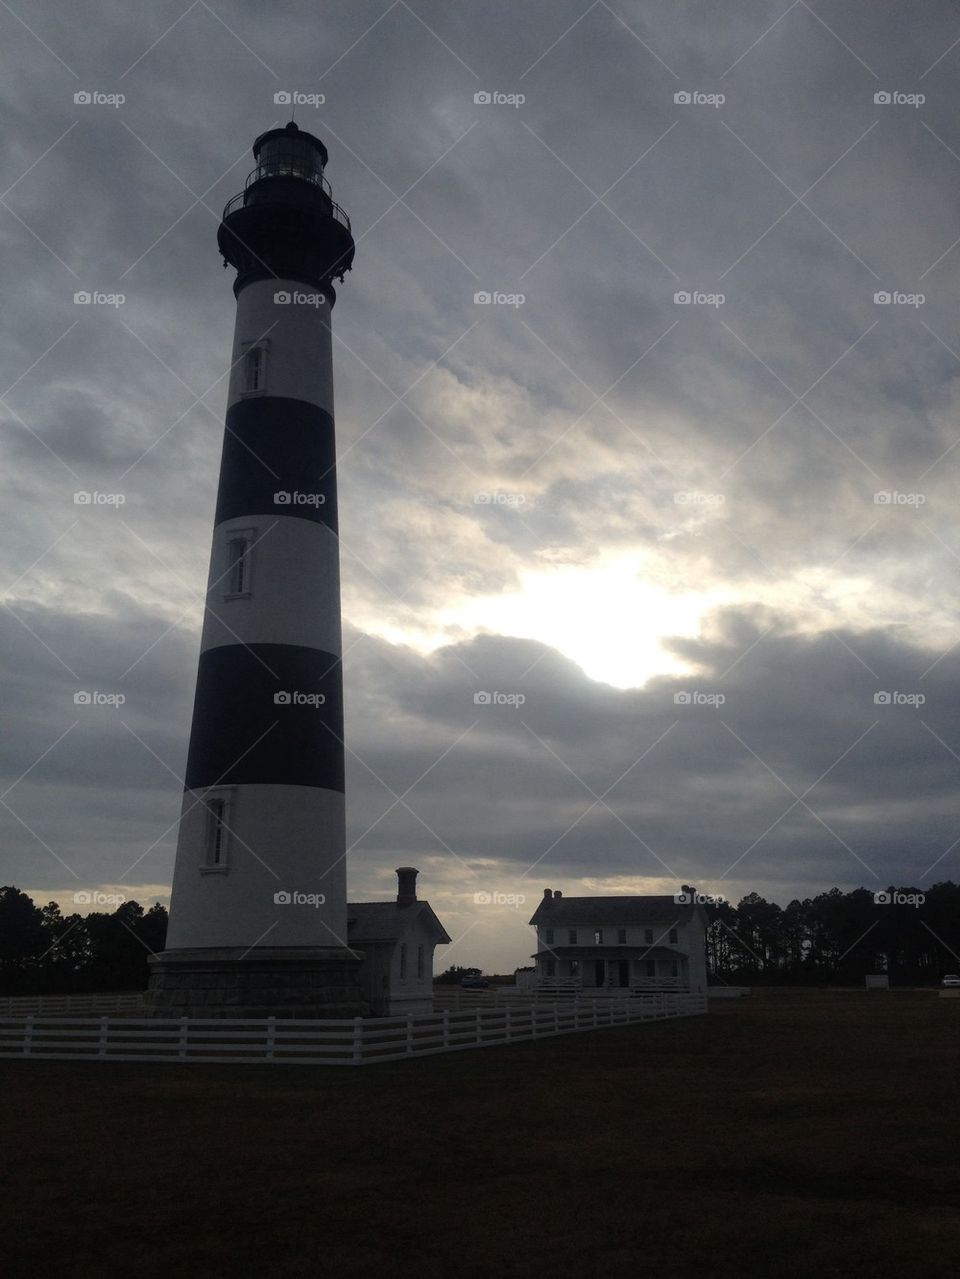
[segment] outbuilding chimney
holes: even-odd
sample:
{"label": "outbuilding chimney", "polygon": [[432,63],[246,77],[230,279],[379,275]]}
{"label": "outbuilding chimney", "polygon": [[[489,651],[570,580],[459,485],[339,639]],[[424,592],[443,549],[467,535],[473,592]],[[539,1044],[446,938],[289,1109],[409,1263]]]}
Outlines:
{"label": "outbuilding chimney", "polygon": [[396,870],[398,881],[397,904],[401,906],[411,905],[417,901],[416,888],[416,882],[418,874],[418,869],[410,867],[401,867]]}

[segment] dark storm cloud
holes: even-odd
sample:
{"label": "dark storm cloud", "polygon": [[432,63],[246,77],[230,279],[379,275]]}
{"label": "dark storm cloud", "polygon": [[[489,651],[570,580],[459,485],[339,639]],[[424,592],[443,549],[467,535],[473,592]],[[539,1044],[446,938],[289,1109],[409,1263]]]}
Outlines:
{"label": "dark storm cloud", "polygon": [[[955,636],[958,323],[960,173],[954,5],[732,3],[349,3],[281,6],[101,3],[77,13],[41,1],[20,16],[0,10],[5,127],[0,143],[0,249],[5,265],[0,413],[5,429],[3,562],[9,602],[40,638],[6,615],[10,721],[3,745],[8,785],[72,722],[72,696],[78,681],[127,689],[129,723],[176,773],[185,752],[234,305],[213,241],[220,209],[248,173],[252,137],[284,116],[277,89],[326,94],[323,108],[298,107],[298,122],[326,138],[334,190],[354,219],[358,259],[334,314],[346,618],[403,633],[436,630],[435,613],[467,598],[515,591],[523,573],[631,552],[674,591],[737,587],[740,603],[701,638],[674,647],[729,697],[721,711],[693,708],[607,800],[678,876],[718,876],[793,798],[721,724],[720,717],[799,794],[872,720],[875,689],[909,687]],[[437,854],[432,873],[468,876],[443,845],[520,873],[556,839],[546,864],[576,876],[670,875],[601,804],[566,834],[592,794],[552,757],[548,745],[598,794],[674,721],[674,679],[623,692],[590,681],[565,657],[524,640],[487,636],[424,656],[360,636],[347,663],[349,743],[369,766],[351,764],[351,832],[361,835],[397,794],[478,718],[477,725],[417,788],[417,808],[442,843],[399,803],[358,848],[351,875],[372,884],[391,857]],[[795,887],[919,873],[948,845],[954,762],[910,708],[892,707],[809,801],[860,859],[799,804],[743,862],[743,882]],[[107,715],[83,719],[8,798],[28,803],[21,816],[84,877],[111,877],[175,818],[177,781]],[[4,848],[15,877],[52,888],[69,881],[50,854],[7,813]],[[948,742],[956,670],[948,657],[923,678],[925,721]],[[512,708],[474,708],[472,694],[487,684],[525,692],[524,729]],[[170,876],[170,833],[142,865],[144,885]],[[96,511],[74,505],[77,489],[122,494],[124,505]],[[126,95],[122,107],[73,105],[78,89]],[[73,305],[81,289],[125,294],[116,308]],[[878,90],[925,94],[923,107],[874,104]],[[522,107],[474,104],[478,90],[526,95]],[[723,293],[722,306],[676,305],[675,292]],[[722,107],[674,103],[677,91],[725,94]],[[877,505],[881,490],[920,492],[922,506]],[[522,305],[475,305],[481,290],[524,294]],[[881,291],[925,294],[922,306],[874,304]],[[477,501],[494,490],[520,496],[514,506]],[[723,500],[692,506],[690,491]]]}

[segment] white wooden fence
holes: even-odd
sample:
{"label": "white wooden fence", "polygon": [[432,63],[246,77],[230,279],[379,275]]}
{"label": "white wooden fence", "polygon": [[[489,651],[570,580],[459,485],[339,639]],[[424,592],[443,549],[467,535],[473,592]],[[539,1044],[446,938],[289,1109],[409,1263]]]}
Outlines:
{"label": "white wooden fence", "polygon": [[61,1013],[67,1015],[79,1015],[116,1012],[144,1011],[144,995],[142,991],[87,994],[0,997],[0,1014],[9,1016],[35,1014],[51,1015]]}
{"label": "white wooden fence", "polygon": [[705,995],[651,995],[628,1001],[572,1001],[561,1004],[518,1003],[395,1017],[330,1020],[258,1019],[161,1019],[27,1015],[0,1015],[0,1058],[198,1062],[263,1062],[296,1064],[357,1066],[466,1049],[493,1046],[645,1021],[697,1015],[707,1012]]}

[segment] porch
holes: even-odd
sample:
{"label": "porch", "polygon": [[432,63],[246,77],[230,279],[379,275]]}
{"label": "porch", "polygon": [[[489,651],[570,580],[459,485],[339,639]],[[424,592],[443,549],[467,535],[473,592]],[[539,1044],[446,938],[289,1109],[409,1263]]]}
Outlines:
{"label": "porch", "polygon": [[536,989],[541,992],[584,994],[592,996],[647,994],[660,991],[681,992],[689,989],[688,957],[683,952],[666,947],[626,948],[573,947],[568,946],[538,953],[534,958],[536,962]]}

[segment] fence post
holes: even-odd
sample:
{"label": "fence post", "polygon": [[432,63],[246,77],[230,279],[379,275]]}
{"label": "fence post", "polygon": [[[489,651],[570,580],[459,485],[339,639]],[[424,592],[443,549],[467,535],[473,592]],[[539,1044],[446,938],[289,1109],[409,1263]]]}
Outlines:
{"label": "fence post", "polygon": [[273,1015],[267,1017],[266,1040],[266,1059],[274,1059],[275,1040],[276,1019]]}
{"label": "fence post", "polygon": [[359,1016],[354,1018],[353,1030],[352,1053],[352,1061],[354,1065],[361,1065],[363,1062],[363,1018]]}
{"label": "fence post", "polygon": [[182,1017],[179,1024],[178,1057],[185,1059],[188,1054],[189,1020],[187,1017]]}
{"label": "fence post", "polygon": [[408,1012],[406,1022],[406,1051],[407,1055],[412,1055],[414,1050],[413,1031],[413,1015]]}
{"label": "fence post", "polygon": [[475,1015],[475,1041],[478,1045],[482,1043],[482,1026],[481,1009],[477,1007]]}
{"label": "fence post", "polygon": [[32,1051],[32,1046],[34,1026],[34,1016],[29,1014],[26,1018],[24,1030],[24,1055],[29,1056]]}
{"label": "fence post", "polygon": [[509,1043],[512,1038],[512,1033],[511,1008],[509,1004],[505,1004],[505,1020],[506,1038]]}
{"label": "fence post", "polygon": [[445,1050],[449,1049],[450,1041],[449,1014],[449,1009],[445,1007],[442,1011],[442,1026],[443,1046]]}
{"label": "fence post", "polygon": [[108,1026],[109,1020],[108,1016],[101,1016],[99,1020],[100,1024],[100,1028],[98,1046],[98,1056],[103,1057],[107,1057],[108,1039]]}

